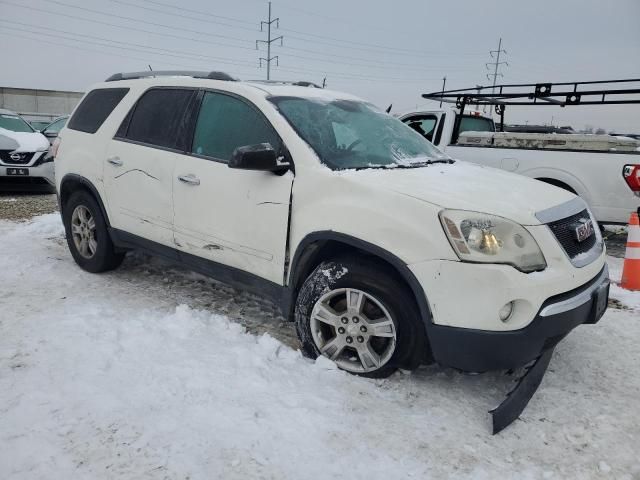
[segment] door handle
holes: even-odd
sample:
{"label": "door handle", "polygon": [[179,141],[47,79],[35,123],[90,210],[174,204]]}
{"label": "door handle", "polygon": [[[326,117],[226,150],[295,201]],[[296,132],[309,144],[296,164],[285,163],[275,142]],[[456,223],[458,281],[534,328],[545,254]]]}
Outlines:
{"label": "door handle", "polygon": [[178,176],[178,179],[182,182],[191,185],[196,186],[200,185],[200,179],[196,177],[196,176],[192,174],[187,174],[189,175],[182,175]]}
{"label": "door handle", "polygon": [[119,167],[123,165],[123,163],[118,156],[114,156],[107,159],[107,162],[114,166],[115,166]]}

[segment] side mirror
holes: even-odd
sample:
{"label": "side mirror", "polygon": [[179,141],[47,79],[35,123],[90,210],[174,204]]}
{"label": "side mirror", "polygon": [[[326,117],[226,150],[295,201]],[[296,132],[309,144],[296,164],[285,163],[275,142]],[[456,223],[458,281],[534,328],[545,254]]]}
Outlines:
{"label": "side mirror", "polygon": [[260,144],[242,146],[235,149],[228,164],[228,168],[264,171],[270,171],[274,172],[288,169],[288,164],[279,164],[277,155],[272,146],[268,143],[262,143]]}
{"label": "side mirror", "polygon": [[39,132],[42,134],[46,137],[50,139],[52,138],[56,138],[58,136],[58,132],[51,131],[47,131],[46,129]]}

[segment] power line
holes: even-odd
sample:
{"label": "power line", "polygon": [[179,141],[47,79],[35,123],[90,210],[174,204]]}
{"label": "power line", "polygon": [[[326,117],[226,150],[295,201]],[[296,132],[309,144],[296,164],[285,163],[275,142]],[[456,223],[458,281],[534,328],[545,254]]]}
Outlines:
{"label": "power line", "polygon": [[[206,20],[201,18],[183,14],[175,13],[171,13],[160,10],[153,8],[142,6],[131,2],[120,0],[111,0],[112,2],[130,6],[136,8],[144,10],[171,16],[174,17],[184,18],[189,20],[196,21],[204,22],[208,24],[212,24],[211,23],[231,28],[243,30],[248,31],[254,31],[253,28],[241,26],[213,20]],[[240,19],[235,21],[241,21]]]}
{"label": "power line", "polygon": [[[65,32],[47,27],[40,27],[38,28],[65,33],[64,35],[55,34],[38,31],[27,30],[23,28],[18,28],[10,26],[4,26],[3,28],[11,30],[22,31],[33,34],[46,36],[71,41],[82,42],[109,48],[114,48],[129,51],[137,51],[143,53],[152,53],[159,50],[159,55],[192,60],[196,59],[210,59],[221,63],[238,66],[252,67],[253,65],[248,62],[240,62],[224,57],[217,57],[192,53],[176,50],[172,50],[125,42],[88,35],[71,33],[67,34]],[[100,40],[97,42],[95,41],[70,37],[67,35],[73,35],[86,38],[90,38],[94,40]],[[1,19],[0,22],[12,23]],[[109,45],[108,43],[114,43],[121,45]],[[107,42],[107,44],[100,42]]]}
{"label": "power line", "polygon": [[[253,64],[228,61],[208,56],[172,50],[168,50],[141,45],[137,48],[122,45],[129,45],[124,42],[79,34],[69,34],[73,35],[92,38],[99,42],[83,39],[73,38],[66,35],[60,35],[12,27],[4,27],[18,32],[30,34],[46,38],[48,42],[52,42],[49,37],[51,37],[73,42],[81,42],[83,47],[58,43],[63,46],[91,52],[105,53],[109,55],[114,55],[114,53],[93,49],[87,49],[86,44],[126,51],[126,52],[135,51],[148,55],[153,55],[163,57],[168,57],[200,62],[210,68],[210,64],[205,63],[205,59],[210,58],[215,59],[221,63],[252,69]],[[398,83],[421,83],[430,79],[411,80],[389,77],[374,77],[355,74],[351,75],[340,72],[328,72],[316,70],[295,68],[284,68],[279,69],[286,72],[310,74],[314,75],[327,73],[339,79],[348,80],[383,82],[392,81]],[[148,58],[136,57],[116,54],[123,57],[148,62]],[[120,45],[111,45],[100,42],[120,43]],[[45,29],[57,31],[48,27],[38,27]],[[173,63],[173,65],[184,66],[179,64]],[[32,39],[34,37],[24,37]],[[0,21],[10,23],[4,20]]]}
{"label": "power line", "polygon": [[[56,0],[42,0],[46,3],[51,3],[88,12],[91,13],[114,18],[131,21],[148,25],[174,30],[183,31],[196,34],[228,39],[244,43],[251,44],[252,42],[244,38],[233,37],[227,35],[217,34],[195,30],[188,29],[171,25],[143,20],[116,14],[104,12],[63,2]],[[5,0],[0,0],[0,3],[3,3],[31,10],[35,8],[18,4]],[[54,13],[63,16],[67,16],[66,14],[62,14],[59,12],[55,12],[47,11],[50,13]],[[238,48],[237,46],[225,45],[234,48]],[[91,22],[95,20],[87,20]]]}
{"label": "power line", "polygon": [[[458,70],[467,70],[469,67],[435,66],[424,66],[390,61],[381,63],[374,61],[368,61],[359,57],[328,53],[309,49],[287,46],[283,46],[284,49],[309,53],[313,53],[314,57],[289,54],[290,57],[302,59],[306,61],[337,64],[370,68],[386,69],[390,65],[400,66],[406,70],[423,71],[435,68],[444,68]],[[169,29],[183,31],[200,35],[224,38],[246,42],[246,40],[238,38],[196,30],[184,29],[160,23],[147,21],[121,15],[117,15],[77,6],[54,0],[49,0],[50,2],[72,8],[76,8],[91,13]],[[130,31],[129,27],[99,20],[51,10],[21,5],[4,0],[0,0],[0,3],[4,3],[15,7],[37,11],[66,18],[70,18]],[[243,50],[254,50],[254,48],[190,37],[168,33],[161,33],[136,27],[136,31],[162,37],[168,37],[195,42]],[[335,57],[358,61],[358,63],[336,60]],[[320,55],[332,58],[321,58],[314,55]]]}
{"label": "power line", "polygon": [[248,25],[255,26],[255,22],[248,21],[231,17],[224,16],[187,8],[183,6],[177,6],[155,0],[139,0],[143,2],[166,7],[197,14],[200,15],[204,15],[215,18],[221,18],[221,19],[240,23]]}
{"label": "power line", "polygon": [[271,44],[279,40],[282,46],[283,38],[281,35],[272,39],[271,32],[272,24],[275,23],[277,28],[279,28],[279,18],[272,18],[272,13],[271,0],[268,3],[268,21],[261,21],[260,26],[261,31],[263,31],[263,26],[267,25],[267,40],[256,40],[256,50],[258,50],[259,43],[266,44],[267,48],[267,58],[259,57],[259,66],[262,67],[262,61],[265,61],[267,68],[267,80],[270,80],[270,74],[271,62],[275,60],[277,66],[279,63],[278,55],[271,57]]}
{"label": "power line", "polygon": [[[378,44],[373,44],[309,33],[297,30],[283,28],[282,31],[310,37],[316,40],[290,35],[287,37],[297,39],[301,41],[317,43],[344,48],[351,48],[357,50],[372,51],[379,54],[381,49],[389,51],[383,53],[399,55],[424,56],[448,56],[449,53],[437,52],[427,52]],[[123,0],[110,0],[117,3],[129,5],[137,8],[162,14],[176,16],[202,22],[209,22],[201,18],[180,14],[171,13],[149,7],[145,7]],[[201,15],[220,17],[220,16],[199,10],[191,9],[185,9],[161,2],[149,0],[140,0],[146,2],[187,11]],[[214,22],[231,28],[246,30],[252,30],[251,28],[243,27],[226,23]],[[480,53],[458,53],[457,56],[478,56],[483,55]],[[231,17],[224,17],[225,19],[242,23],[250,23],[244,20]],[[322,42],[316,39],[325,39],[335,43]],[[360,45],[361,47],[353,46]]]}
{"label": "power line", "polygon": [[[97,53],[103,55],[113,56],[119,58],[126,58],[140,61],[147,62],[148,58],[135,57],[114,52],[107,52],[100,50],[88,48],[57,42],[53,40],[47,39],[48,44],[84,51],[91,53]],[[4,35],[8,37],[14,38],[14,37],[27,39],[36,42],[41,45],[43,38],[36,38],[18,33],[8,33],[0,32],[0,35]],[[193,64],[187,65],[179,63],[167,62],[166,65],[180,67],[188,69],[192,69],[194,68]],[[152,54],[156,56],[160,54]]]}

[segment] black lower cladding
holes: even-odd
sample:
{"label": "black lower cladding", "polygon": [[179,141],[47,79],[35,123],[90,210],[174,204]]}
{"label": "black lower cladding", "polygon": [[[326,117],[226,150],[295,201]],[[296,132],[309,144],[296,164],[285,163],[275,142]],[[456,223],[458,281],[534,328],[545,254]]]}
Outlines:
{"label": "black lower cladding", "polygon": [[268,298],[285,313],[289,294],[287,288],[263,278],[233,267],[228,266],[163,245],[115,228],[109,228],[110,235],[116,248],[123,250],[136,249],[152,255],[159,256],[172,263],[185,266],[197,272],[237,288]]}
{"label": "black lower cladding", "polygon": [[543,316],[538,313],[533,321],[526,327],[513,331],[492,331],[469,329],[432,324],[428,331],[430,343],[435,361],[442,365],[470,372],[483,372],[493,370],[504,370],[520,367],[535,359],[548,349],[552,348],[572,330],[579,325],[587,323],[596,323],[605,311],[608,294],[608,278],[601,271],[596,277],[586,284],[574,290],[550,298],[542,305],[540,312],[549,305],[557,303],[577,295],[586,290],[592,289],[595,283],[600,282],[606,291],[599,298],[593,296],[586,302],[570,310],[558,314]]}

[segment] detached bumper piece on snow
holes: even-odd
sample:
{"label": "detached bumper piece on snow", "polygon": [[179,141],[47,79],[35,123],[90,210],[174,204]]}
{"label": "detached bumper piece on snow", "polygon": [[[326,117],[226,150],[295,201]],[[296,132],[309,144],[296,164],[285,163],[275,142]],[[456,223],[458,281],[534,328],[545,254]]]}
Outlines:
{"label": "detached bumper piece on snow", "polygon": [[470,372],[480,372],[515,369],[533,362],[503,403],[491,412],[493,417],[493,434],[497,433],[517,419],[540,384],[550,360],[554,347],[572,330],[580,324],[594,324],[600,320],[607,308],[610,282],[608,276],[606,264],[597,276],[586,284],[571,291],[549,298],[542,306],[538,314],[529,326],[515,331],[494,332],[437,325],[432,325],[428,332],[435,360],[442,365]]}
{"label": "detached bumper piece on snow", "polygon": [[533,364],[527,367],[525,373],[517,381],[515,388],[508,393],[506,399],[497,407],[489,411],[492,417],[493,435],[497,434],[518,418],[536,391],[542,380],[550,362],[553,352],[553,348],[543,353]]}

